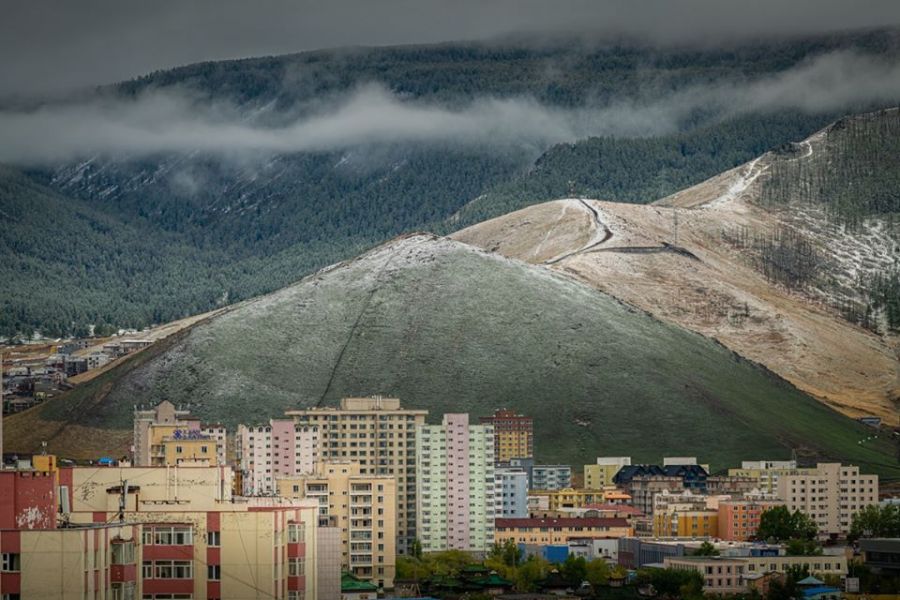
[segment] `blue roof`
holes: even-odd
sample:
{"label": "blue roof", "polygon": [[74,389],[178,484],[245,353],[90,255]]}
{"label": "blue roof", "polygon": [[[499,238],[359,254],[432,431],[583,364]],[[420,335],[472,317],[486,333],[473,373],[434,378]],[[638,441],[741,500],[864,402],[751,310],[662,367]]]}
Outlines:
{"label": "blue roof", "polygon": [[841,590],[837,588],[832,587],[828,586],[819,586],[815,587],[807,588],[802,591],[804,597],[808,597],[815,596],[823,594],[840,594]]}

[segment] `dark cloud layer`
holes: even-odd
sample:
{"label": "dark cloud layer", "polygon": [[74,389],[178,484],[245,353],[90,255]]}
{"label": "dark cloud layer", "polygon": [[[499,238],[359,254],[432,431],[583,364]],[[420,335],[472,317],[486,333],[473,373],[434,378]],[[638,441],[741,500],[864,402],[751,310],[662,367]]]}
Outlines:
{"label": "dark cloud layer", "polygon": [[582,0],[370,0],[286,1],[280,0],[6,0],[0,3],[0,94],[45,92],[124,79],[156,69],[199,61],[284,53],[324,47],[416,43],[485,38],[516,33],[530,34],[572,32],[637,36],[656,43],[711,43],[752,37],[900,24],[900,3],[896,0]]}

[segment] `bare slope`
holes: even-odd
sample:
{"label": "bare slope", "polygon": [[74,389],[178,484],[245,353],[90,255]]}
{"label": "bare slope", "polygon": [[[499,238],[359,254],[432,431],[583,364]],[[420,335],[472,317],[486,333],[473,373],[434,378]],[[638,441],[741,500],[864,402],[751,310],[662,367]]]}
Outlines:
{"label": "bare slope", "polygon": [[638,460],[657,460],[661,453],[695,452],[720,467],[752,456],[786,457],[794,447],[804,454],[853,460],[890,475],[888,442],[859,445],[867,430],[825,407],[778,378],[703,337],[659,321],[565,276],[450,240],[418,235],[395,241],[268,296],[246,303],[173,336],[134,365],[123,365],[61,399],[10,420],[11,446],[24,449],[37,443],[31,431],[40,424],[65,423],[71,432],[111,429],[117,441],[129,426],[133,405],[167,399],[190,406],[200,416],[229,423],[257,422],[296,406],[333,405],[344,395],[379,393],[399,395],[407,405],[429,408],[433,421],[446,411],[468,411],[477,416],[504,405],[535,416],[538,458],[578,464],[599,453],[628,452]]}
{"label": "bare slope", "polygon": [[[867,218],[852,228],[830,218],[823,206],[790,202],[777,206],[761,200],[762,184],[775,164],[796,163],[801,172],[824,151],[829,162],[834,160],[834,149],[827,146],[829,133],[824,131],[792,148],[769,154],[652,205],[640,205],[568,199],[531,207],[454,233],[453,238],[563,272],[665,320],[715,339],[740,354],[764,365],[817,398],[851,416],[874,414],[894,420],[900,409],[900,370],[896,335],[874,326],[870,331],[848,321],[838,308],[859,298],[861,281],[891,268],[900,255],[885,218]],[[802,259],[795,264],[790,258],[809,254],[818,258],[807,275]],[[761,242],[766,242],[775,259],[763,260]]]}

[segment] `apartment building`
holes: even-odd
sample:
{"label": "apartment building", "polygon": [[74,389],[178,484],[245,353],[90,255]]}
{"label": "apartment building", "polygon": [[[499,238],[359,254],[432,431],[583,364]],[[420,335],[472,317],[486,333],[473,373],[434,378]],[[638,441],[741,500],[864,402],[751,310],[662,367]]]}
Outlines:
{"label": "apartment building", "polygon": [[545,496],[546,500],[532,502],[532,506],[539,506],[542,510],[555,511],[567,509],[576,509],[595,504],[601,504],[605,502],[606,498],[606,491],[598,489],[569,488],[554,490],[533,490],[529,492],[529,496]]}
{"label": "apartment building", "polygon": [[[140,527],[140,542],[133,567],[123,571],[136,573],[136,591],[144,598],[192,597],[223,600],[253,597],[275,597],[293,600],[317,598],[317,566],[316,552],[317,504],[309,500],[233,497],[231,491],[232,472],[229,467],[70,467],[59,470],[61,506],[68,510],[62,516],[70,525],[79,527],[121,521],[125,524]],[[77,548],[67,547],[66,552],[76,552]]]}
{"label": "apartment building", "polygon": [[242,494],[247,496],[256,495],[270,495],[275,492],[275,479],[296,476],[313,472],[318,456],[318,430],[317,426],[298,425],[292,419],[269,420],[268,425],[252,426],[239,425],[236,434],[236,453],[241,475]]}
{"label": "apartment building", "polygon": [[740,468],[733,468],[728,470],[728,476],[735,477],[750,478],[756,481],[755,488],[764,493],[776,493],[779,479],[782,475],[795,474],[811,474],[815,472],[815,468],[798,468],[796,460],[763,460],[759,461],[743,461]]}
{"label": "apartment building", "polygon": [[501,518],[496,521],[493,543],[503,544],[510,540],[517,544],[536,545],[548,545],[567,544],[571,539],[592,538],[619,538],[633,535],[633,530],[625,518],[606,518],[584,517],[582,518],[527,518],[511,519]]}
{"label": "apartment building", "polygon": [[399,399],[376,396],[368,398],[342,398],[339,408],[315,408],[286,412],[299,425],[318,428],[318,460],[346,459],[360,463],[360,474],[394,476],[397,481],[397,551],[404,554],[418,535],[416,528],[416,427],[424,424],[428,411],[402,408]]}
{"label": "apartment building", "polygon": [[780,475],[777,486],[777,495],[791,511],[798,510],[807,514],[814,519],[818,527],[820,536],[841,537],[849,533],[853,515],[866,506],[878,503],[879,481],[877,475],[861,475],[858,467],[836,463],[819,463],[813,473]]}
{"label": "apartment building", "polygon": [[595,489],[600,489],[604,487],[614,485],[613,479],[618,472],[622,467],[631,465],[631,457],[598,457],[595,464],[591,464],[585,465],[583,470],[584,484],[584,488]]}
{"label": "apartment building", "polygon": [[570,465],[534,465],[531,470],[531,489],[540,490],[558,490],[572,487],[572,471]]}
{"label": "apartment building", "polygon": [[468,551],[486,551],[493,545],[495,510],[494,446],[492,425],[470,425],[468,414],[445,414],[441,425],[419,426],[416,439],[416,475],[419,487],[417,508],[419,537],[423,551],[429,552],[453,549]]}
{"label": "apartment building", "polygon": [[134,598],[178,598],[239,599],[264,596],[297,600],[317,597],[316,554],[316,505],[308,501],[285,501],[269,498],[245,500],[231,496],[229,467],[65,467],[53,473],[33,470],[0,471],[0,551],[3,555],[0,594],[3,598],[83,598],[124,600]]}
{"label": "apartment building", "polygon": [[286,498],[303,498],[315,500],[318,507],[318,519],[320,527],[338,531],[340,538],[340,559],[342,567],[357,577],[372,581],[382,587],[393,588],[396,566],[396,480],[393,476],[360,474],[360,463],[347,460],[318,462],[312,474],[277,479],[278,496]]}
{"label": "apartment building", "polygon": [[494,468],[495,489],[495,509],[494,513],[496,518],[519,518],[528,516],[528,476],[524,470],[512,468]]}
{"label": "apartment building", "polygon": [[0,576],[0,596],[5,600],[36,598],[44,600],[69,598],[132,599],[144,597],[143,581],[137,572],[137,565],[141,564],[141,525],[96,523],[70,528],[27,529],[0,529],[0,548],[2,552],[2,572]]}
{"label": "apartment building", "polygon": [[765,511],[785,503],[776,499],[762,499],[746,498],[724,500],[718,503],[718,537],[725,540],[738,541],[747,541],[755,538],[759,526],[761,514]]}
{"label": "apartment building", "polygon": [[793,568],[807,568],[811,574],[820,577],[831,575],[841,577],[847,575],[847,559],[843,556],[770,556],[750,557],[666,556],[663,562],[666,568],[699,572],[704,580],[703,591],[708,594],[733,594],[748,591],[750,582],[760,575],[768,573],[785,573]]}
{"label": "apartment building", "polygon": [[533,418],[521,415],[509,410],[503,409],[497,411],[490,417],[480,417],[479,423],[492,425],[494,430],[494,464],[508,461],[514,458],[522,458],[533,457]]}
{"label": "apartment building", "polygon": [[190,462],[207,464],[211,466],[226,464],[226,454],[227,438],[226,428],[220,424],[204,424],[185,410],[178,409],[170,402],[164,401],[152,409],[135,411],[133,426],[133,452],[132,461],[135,466],[158,466],[173,465]]}

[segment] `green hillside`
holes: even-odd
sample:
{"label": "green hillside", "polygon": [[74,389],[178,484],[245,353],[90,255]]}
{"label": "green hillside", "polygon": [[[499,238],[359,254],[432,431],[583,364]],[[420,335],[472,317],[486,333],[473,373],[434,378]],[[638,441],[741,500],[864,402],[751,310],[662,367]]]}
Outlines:
{"label": "green hillside", "polygon": [[[746,362],[716,343],[666,324],[569,279],[542,269],[482,252],[463,244],[422,234],[398,240],[274,294],[241,304],[144,356],[63,397],[43,404],[25,418],[93,428],[128,430],[134,405],[170,400],[205,418],[221,420],[228,424],[259,422],[294,407],[336,404],[343,395],[398,395],[406,405],[430,409],[432,422],[444,412],[465,411],[478,416],[506,406],[534,416],[538,459],[580,464],[599,454],[631,454],[636,461],[658,460],[662,454],[696,454],[719,469],[745,459],[786,458],[794,448],[802,458],[823,457],[848,460],[885,475],[900,476],[888,441],[857,443],[871,431],[821,405],[757,365]],[[21,446],[40,443],[20,431],[15,437]]]}
{"label": "green hillside", "polygon": [[[48,199],[40,213],[6,222],[0,230],[0,262],[28,264],[30,268],[6,269],[5,291],[0,293],[0,337],[34,332],[56,337],[102,323],[131,328],[169,321],[276,290],[313,271],[403,233],[422,229],[445,232],[570,192],[629,202],[650,202],[749,160],[769,148],[803,138],[841,115],[870,107],[847,105],[829,114],[774,109],[733,115],[719,106],[702,106],[665,127],[648,118],[620,137],[579,139],[549,148],[549,142],[504,142],[463,145],[438,142],[382,142],[324,151],[240,156],[239,161],[195,153],[80,158],[64,164],[30,165],[26,173]],[[770,78],[831,52],[850,50],[867,56],[900,57],[900,39],[893,30],[873,30],[710,47],[656,47],[622,43],[573,44],[571,38],[537,44],[520,41],[327,50],[280,56],[197,64],[159,72],[75,97],[74,102],[130,100],[144,93],[185,93],[200,113],[212,106],[231,105],[248,120],[274,126],[318,112],[362,87],[376,84],[407,105],[459,110],[485,99],[524,99],[554,110],[592,111],[610,106],[651,104],[698,85],[729,86]],[[52,247],[62,249],[58,264],[43,259],[46,231],[41,215],[68,214],[70,205],[91,209],[97,218],[122,225],[107,237],[55,218]],[[27,202],[29,197],[0,183],[0,211]],[[92,290],[89,302],[79,291]]]}

